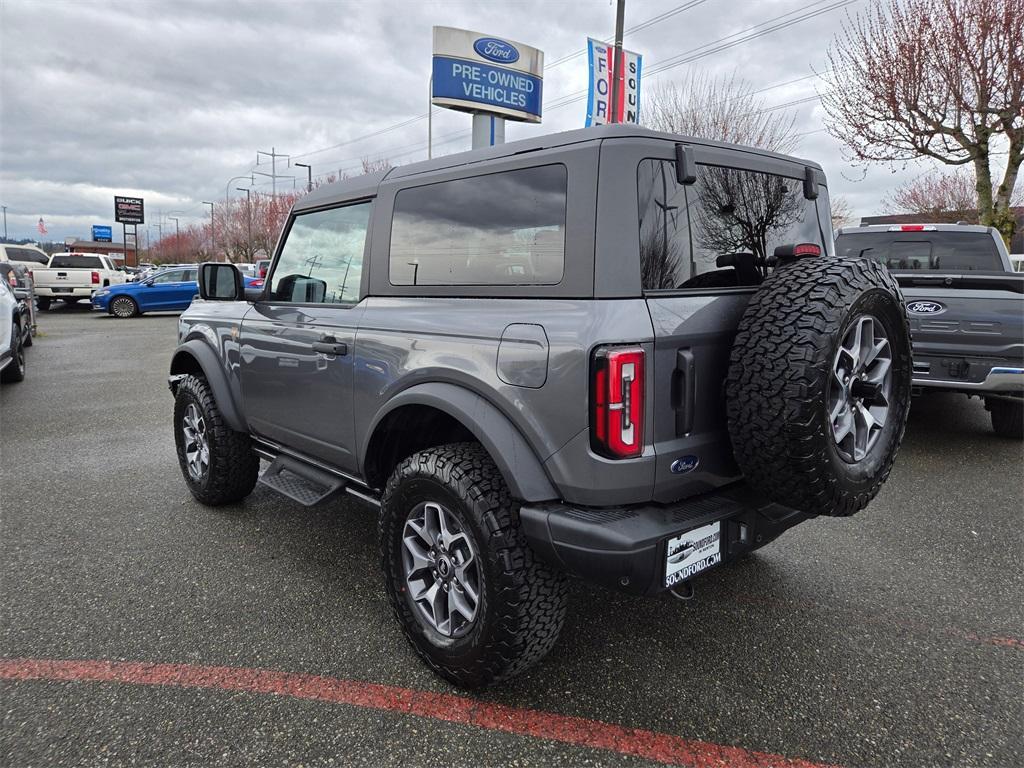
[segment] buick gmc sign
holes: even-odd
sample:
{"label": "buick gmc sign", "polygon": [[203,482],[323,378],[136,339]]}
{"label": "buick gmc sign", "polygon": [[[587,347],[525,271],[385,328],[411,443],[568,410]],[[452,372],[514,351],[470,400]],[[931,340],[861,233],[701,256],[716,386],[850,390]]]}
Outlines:
{"label": "buick gmc sign", "polygon": [[543,52],[524,44],[466,30],[447,27],[433,27],[432,104],[467,112],[491,114],[509,119],[530,122],[541,122],[543,75]]}

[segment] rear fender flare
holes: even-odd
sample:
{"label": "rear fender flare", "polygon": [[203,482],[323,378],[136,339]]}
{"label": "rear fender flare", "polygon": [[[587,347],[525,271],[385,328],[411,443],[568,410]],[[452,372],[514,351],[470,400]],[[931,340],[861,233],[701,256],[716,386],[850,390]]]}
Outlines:
{"label": "rear fender flare", "polygon": [[175,377],[196,372],[197,366],[208,383],[224,420],[231,429],[238,432],[245,432],[249,431],[235,392],[228,380],[219,356],[207,343],[198,339],[191,339],[178,346],[172,357],[170,372],[172,379],[172,391],[174,387],[173,381]]}
{"label": "rear fender flare", "polygon": [[425,405],[446,413],[467,428],[485,448],[497,466],[515,499],[532,502],[556,499],[560,497],[527,441],[508,418],[484,397],[463,387],[448,383],[433,382],[416,385],[401,392],[386,403],[376,415],[365,435],[361,449],[361,466],[365,467],[372,438],[384,418],[395,409],[410,405]]}

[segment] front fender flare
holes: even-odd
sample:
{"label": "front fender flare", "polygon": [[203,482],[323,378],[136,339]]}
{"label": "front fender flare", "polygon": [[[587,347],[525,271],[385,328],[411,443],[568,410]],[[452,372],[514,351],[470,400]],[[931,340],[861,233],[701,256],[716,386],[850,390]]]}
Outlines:
{"label": "front fender flare", "polygon": [[239,405],[237,396],[229,382],[220,357],[206,342],[198,339],[191,339],[179,345],[172,356],[170,371],[172,392],[177,377],[185,374],[194,373],[197,365],[208,383],[226,424],[233,430],[239,432],[249,432],[248,426]]}
{"label": "front fender flare", "polygon": [[361,465],[365,466],[372,437],[383,419],[395,409],[410,405],[422,405],[432,407],[449,415],[468,429],[485,448],[497,466],[515,499],[533,502],[556,499],[560,497],[527,441],[506,416],[487,400],[475,392],[454,384],[439,382],[431,382],[413,386],[401,392],[387,402],[376,415],[366,433],[361,450]]}

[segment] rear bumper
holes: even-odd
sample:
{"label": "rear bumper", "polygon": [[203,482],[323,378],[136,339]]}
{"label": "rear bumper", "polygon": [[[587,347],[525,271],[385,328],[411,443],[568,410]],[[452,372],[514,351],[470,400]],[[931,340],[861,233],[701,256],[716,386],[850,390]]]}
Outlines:
{"label": "rear bumper", "polygon": [[770,542],[786,530],[812,516],[759,499],[746,484],[740,483],[723,490],[695,497],[670,505],[652,505],[609,508],[589,508],[555,502],[523,506],[520,510],[521,526],[532,549],[550,565],[587,580],[634,594],[654,594],[665,590],[667,543],[670,538],[717,521],[721,522],[721,563],[729,562]]}
{"label": "rear bumper", "polygon": [[1024,392],[1024,366],[1010,366],[1004,365],[992,366],[980,381],[962,380],[947,378],[917,376],[920,364],[915,358],[915,375],[913,379],[914,386],[983,393],[988,392]]}
{"label": "rear bumper", "polygon": [[85,287],[59,288],[43,287],[36,286],[36,296],[57,299],[68,297],[83,298],[89,298],[97,286]]}

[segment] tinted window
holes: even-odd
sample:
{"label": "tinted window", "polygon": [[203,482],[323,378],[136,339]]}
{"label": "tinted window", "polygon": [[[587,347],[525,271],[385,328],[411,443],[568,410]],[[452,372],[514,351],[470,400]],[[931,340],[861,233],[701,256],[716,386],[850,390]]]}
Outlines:
{"label": "tinted window", "polygon": [[193,282],[197,281],[197,268],[185,270],[183,281],[189,282]]}
{"label": "tinted window", "polygon": [[295,216],[273,273],[270,295],[271,300],[281,302],[312,303],[353,303],[359,300],[362,264],[371,203],[361,203],[349,206]]}
{"label": "tinted window", "polygon": [[988,233],[970,232],[947,232],[926,233],[900,232],[869,232],[844,234],[837,237],[837,255],[873,258],[893,270],[977,270],[1002,271],[1003,267],[994,241]]}
{"label": "tinted window", "polygon": [[549,165],[455,180],[400,191],[395,199],[390,251],[390,282],[394,285],[551,285],[560,283],[563,273],[567,186],[567,171],[563,165]]}
{"label": "tinted window", "polygon": [[50,261],[50,268],[78,268],[99,269],[103,269],[103,264],[99,256],[79,255],[54,255]]}
{"label": "tinted window", "polygon": [[184,270],[170,270],[156,275],[152,278],[152,282],[157,283],[165,283],[182,282],[186,280]]}
{"label": "tinted window", "polygon": [[31,249],[23,248],[7,248],[8,258],[16,261],[37,263],[46,265],[49,257],[44,254]]}
{"label": "tinted window", "polygon": [[743,286],[758,285],[770,271],[769,259],[779,245],[810,242],[823,246],[814,202],[803,197],[803,181],[761,172],[700,165],[696,183],[688,186],[677,185],[672,161],[644,160],[638,168],[638,186],[642,285],[647,290]]}

